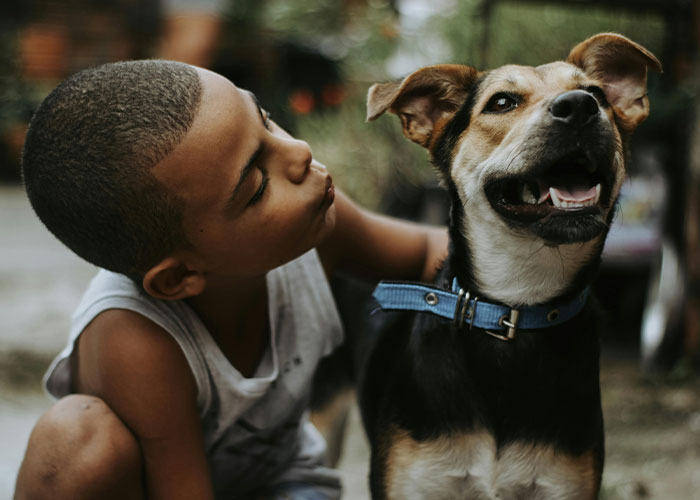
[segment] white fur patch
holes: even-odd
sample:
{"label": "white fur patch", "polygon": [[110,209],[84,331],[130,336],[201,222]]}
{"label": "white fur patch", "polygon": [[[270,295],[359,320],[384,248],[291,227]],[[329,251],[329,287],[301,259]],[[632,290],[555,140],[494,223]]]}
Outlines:
{"label": "white fur patch", "polygon": [[580,457],[573,457],[555,452],[551,447],[515,443],[498,450],[492,434],[483,431],[470,434],[453,435],[428,442],[416,442],[405,433],[398,433],[390,452],[387,465],[387,498],[404,500],[499,499],[557,500],[594,498],[596,489],[593,457],[590,453]]}

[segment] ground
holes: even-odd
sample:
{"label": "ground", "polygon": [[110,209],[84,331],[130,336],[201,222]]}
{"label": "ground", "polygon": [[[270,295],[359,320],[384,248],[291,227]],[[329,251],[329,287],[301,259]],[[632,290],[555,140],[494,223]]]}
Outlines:
{"label": "ground", "polygon": [[615,350],[603,354],[601,381],[606,435],[606,462],[603,499],[630,499],[689,500],[700,499],[700,380],[696,376],[666,377],[665,381],[651,381],[640,376],[636,357]]}
{"label": "ground", "polygon": [[[61,349],[67,335],[71,312],[76,306],[82,291],[95,269],[81,262],[52,237],[33,215],[20,187],[0,187],[0,314],[3,319],[0,328],[0,469],[0,500],[11,498],[16,474],[33,424],[51,402],[41,389],[40,377],[53,356]],[[606,464],[602,499],[619,499],[700,500],[700,378],[687,373],[654,381],[642,378],[636,350],[629,346],[611,348],[606,346],[603,353],[601,381],[606,428]],[[356,412],[354,410],[340,465],[347,500],[363,500],[367,498],[368,447]]]}

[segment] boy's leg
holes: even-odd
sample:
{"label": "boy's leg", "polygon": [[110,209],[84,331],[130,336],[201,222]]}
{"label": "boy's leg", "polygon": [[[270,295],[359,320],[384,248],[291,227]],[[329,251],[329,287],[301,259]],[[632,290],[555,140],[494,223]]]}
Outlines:
{"label": "boy's leg", "polygon": [[142,476],[142,458],[137,440],[121,421],[101,399],[85,395],[71,395],[60,400],[40,418],[31,434],[24,459],[17,477],[15,500],[44,499],[141,499],[145,497]]}

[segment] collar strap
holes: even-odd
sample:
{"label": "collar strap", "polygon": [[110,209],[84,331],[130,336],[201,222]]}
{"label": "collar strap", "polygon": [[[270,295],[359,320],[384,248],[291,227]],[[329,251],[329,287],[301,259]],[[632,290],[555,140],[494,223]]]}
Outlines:
{"label": "collar strap", "polygon": [[589,288],[587,287],[567,303],[552,303],[534,306],[526,306],[518,309],[482,301],[460,288],[455,278],[452,291],[420,283],[389,281],[381,281],[374,291],[373,296],[382,310],[405,310],[430,313],[453,321],[456,326],[460,327],[467,323],[470,329],[474,326],[485,330],[489,334],[501,340],[513,340],[518,329],[539,329],[551,327],[561,324],[575,317],[583,308],[588,298]]}

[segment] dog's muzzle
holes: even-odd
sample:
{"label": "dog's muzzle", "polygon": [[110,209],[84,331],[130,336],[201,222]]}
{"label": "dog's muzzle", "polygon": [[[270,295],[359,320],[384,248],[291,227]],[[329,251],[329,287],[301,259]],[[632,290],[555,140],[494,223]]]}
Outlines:
{"label": "dog's muzzle", "polygon": [[536,151],[523,159],[523,173],[487,180],[484,191],[493,209],[511,225],[528,228],[544,239],[557,244],[587,241],[600,234],[606,229],[606,217],[612,205],[615,171],[623,166],[616,164],[616,142],[611,126],[602,119],[601,105],[595,97],[586,91],[574,90],[559,95],[550,103],[548,116],[543,119],[543,124],[530,139],[528,151]]}
{"label": "dog's muzzle", "polygon": [[486,187],[486,194],[495,209],[504,216],[524,223],[533,222],[555,214],[600,213],[599,204],[605,180],[594,160],[584,152],[578,152],[558,159],[544,171],[522,176],[515,176],[490,182]]}

